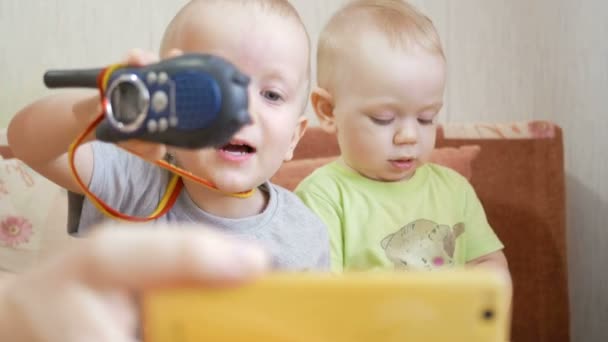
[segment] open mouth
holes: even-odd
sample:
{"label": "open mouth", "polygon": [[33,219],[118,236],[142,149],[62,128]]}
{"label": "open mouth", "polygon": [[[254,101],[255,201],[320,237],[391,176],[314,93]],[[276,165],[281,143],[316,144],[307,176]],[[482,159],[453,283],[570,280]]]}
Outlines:
{"label": "open mouth", "polygon": [[411,163],[415,161],[415,159],[413,158],[402,158],[398,159],[392,159],[391,162],[400,163]]}
{"label": "open mouth", "polygon": [[390,163],[395,167],[402,170],[407,170],[411,169],[414,165],[415,161],[415,158],[402,158],[400,159],[396,159],[390,160]]}
{"label": "open mouth", "polygon": [[256,149],[246,143],[242,142],[231,142],[221,147],[220,150],[229,154],[240,156],[255,153]]}

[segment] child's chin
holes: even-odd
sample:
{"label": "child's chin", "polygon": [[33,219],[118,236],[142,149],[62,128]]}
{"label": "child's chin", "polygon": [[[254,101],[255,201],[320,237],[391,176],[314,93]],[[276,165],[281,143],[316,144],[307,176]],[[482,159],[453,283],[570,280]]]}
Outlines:
{"label": "child's chin", "polygon": [[258,187],[259,186],[254,184],[250,181],[224,181],[220,180],[214,185],[222,192],[231,194],[236,193],[241,193],[246,192]]}
{"label": "child's chin", "polygon": [[375,180],[381,181],[384,182],[395,182],[406,181],[410,179],[413,175],[415,171],[416,170],[411,170],[410,172],[397,174],[391,174],[393,173],[385,174],[375,178]]}
{"label": "child's chin", "polygon": [[403,175],[399,177],[394,181],[406,181],[412,178],[415,172],[413,171],[405,175]]}

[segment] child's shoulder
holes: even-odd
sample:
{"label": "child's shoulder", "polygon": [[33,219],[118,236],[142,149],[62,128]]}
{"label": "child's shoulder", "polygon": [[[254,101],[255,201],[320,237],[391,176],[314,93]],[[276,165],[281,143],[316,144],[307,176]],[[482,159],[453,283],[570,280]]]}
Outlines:
{"label": "child's shoulder", "polygon": [[322,165],[317,167],[311,171],[309,175],[303,178],[296,188],[296,193],[304,189],[317,188],[323,188],[339,182],[343,175],[343,170],[341,170],[338,164],[338,160],[332,160]]}
{"label": "child's shoulder", "polygon": [[469,180],[461,173],[452,168],[445,166],[433,163],[428,163],[424,166],[428,171],[428,176],[431,181],[438,182],[442,183],[444,185],[448,185],[452,187],[465,187],[470,185]]}
{"label": "child's shoulder", "polygon": [[276,196],[277,200],[276,210],[274,215],[277,219],[285,221],[291,221],[291,224],[303,224],[309,227],[324,227],[324,224],[320,220],[302,201],[295,193],[279,185],[268,182],[266,185],[268,187],[268,191],[271,192],[271,196]]}
{"label": "child's shoulder", "polygon": [[262,186],[267,188],[264,190],[269,192],[271,196],[276,196],[277,201],[279,205],[280,210],[297,211],[303,209],[307,210],[307,208],[296,194],[296,193],[289,190],[280,185],[268,182]]}
{"label": "child's shoulder", "polygon": [[430,162],[424,165],[429,169],[429,173],[436,177],[440,177],[452,179],[456,181],[468,181],[466,177],[459,171],[458,171],[453,168],[435,163]]}

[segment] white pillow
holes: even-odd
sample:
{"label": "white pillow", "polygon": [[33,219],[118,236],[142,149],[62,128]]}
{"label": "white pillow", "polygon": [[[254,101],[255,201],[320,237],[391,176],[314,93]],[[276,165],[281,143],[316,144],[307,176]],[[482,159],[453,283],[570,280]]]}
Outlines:
{"label": "white pillow", "polygon": [[[19,160],[15,159],[0,160],[0,270],[19,272],[32,265],[39,257],[40,251],[49,248],[42,245],[50,238],[52,242],[63,235],[67,235],[66,230],[67,199],[66,191],[51,182],[34,171]],[[59,234],[59,236],[44,236],[48,231],[52,235]]]}

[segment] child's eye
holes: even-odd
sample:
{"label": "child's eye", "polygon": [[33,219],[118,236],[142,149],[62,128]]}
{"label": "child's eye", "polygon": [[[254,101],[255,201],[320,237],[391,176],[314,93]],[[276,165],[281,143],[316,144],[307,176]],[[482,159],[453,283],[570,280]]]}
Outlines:
{"label": "child's eye", "polygon": [[434,121],[435,120],[431,119],[418,118],[418,122],[422,125],[432,125]]}
{"label": "child's eye", "polygon": [[277,92],[275,91],[268,90],[264,91],[261,91],[261,95],[266,99],[273,102],[281,101],[283,99],[281,95]]}
{"label": "child's eye", "polygon": [[389,118],[389,119],[370,117],[371,121],[376,124],[378,125],[382,125],[383,126],[391,124],[394,120],[394,118]]}

